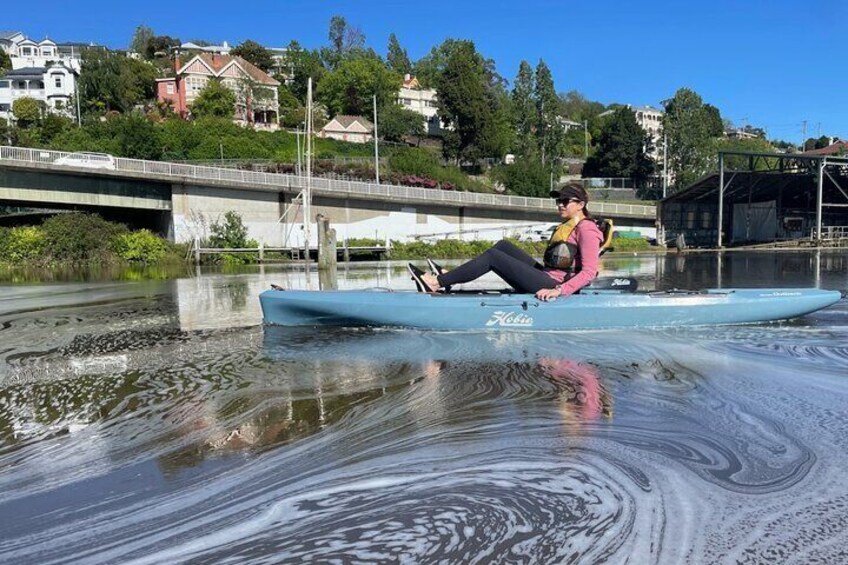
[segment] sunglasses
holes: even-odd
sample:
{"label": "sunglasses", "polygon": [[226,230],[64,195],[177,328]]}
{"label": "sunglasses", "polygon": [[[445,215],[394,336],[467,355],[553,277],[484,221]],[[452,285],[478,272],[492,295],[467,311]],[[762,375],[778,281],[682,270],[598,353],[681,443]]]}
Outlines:
{"label": "sunglasses", "polygon": [[575,198],[571,198],[569,199],[557,199],[556,202],[557,205],[567,206],[569,203],[573,202],[577,203],[582,202],[582,200]]}

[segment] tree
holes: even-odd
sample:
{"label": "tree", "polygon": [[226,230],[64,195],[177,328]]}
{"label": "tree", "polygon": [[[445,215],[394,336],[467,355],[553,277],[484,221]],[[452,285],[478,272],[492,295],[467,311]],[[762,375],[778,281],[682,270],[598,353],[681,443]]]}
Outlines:
{"label": "tree", "polygon": [[230,51],[232,55],[241,57],[258,68],[266,72],[274,66],[274,62],[271,51],[253,40],[246,40]]}
{"label": "tree", "polygon": [[328,35],[330,42],[330,47],[321,50],[321,56],[328,68],[334,69],[351,53],[364,50],[365,40],[365,36],[359,28],[349,26],[346,20],[343,16],[336,15],[331,18]]}
{"label": "tree", "polygon": [[0,73],[5,74],[9,70],[11,70],[12,66],[11,58],[4,50],[0,49]]}
{"label": "tree", "polygon": [[359,57],[341,62],[337,69],[326,74],[319,85],[317,91],[318,98],[327,108],[331,115],[337,114],[366,115],[370,114],[373,103],[372,96],[376,94],[378,107],[396,99],[398,91],[402,83],[402,76],[387,69],[379,58],[369,57]]}
{"label": "tree", "polygon": [[22,97],[15,100],[12,104],[12,113],[19,127],[23,129],[27,129],[37,124],[41,119],[43,111],[42,103],[31,97]]}
{"label": "tree", "polygon": [[172,49],[179,46],[181,43],[179,39],[168,36],[154,36],[149,39],[145,53],[146,58],[149,60],[165,55]]}
{"label": "tree", "polygon": [[700,96],[690,89],[682,88],[675,93],[673,98],[666,103],[663,127],[668,139],[668,157],[669,167],[674,179],[674,189],[678,191],[707,173],[710,163],[710,143],[712,131],[708,114]]}
{"label": "tree", "polygon": [[707,130],[709,137],[722,137],[725,131],[724,122],[718,108],[710,104],[705,104],[703,108]]}
{"label": "tree", "polygon": [[162,155],[162,146],[159,131],[154,125],[142,115],[134,112],[120,117],[115,120],[114,128],[117,133],[116,137],[120,147],[120,154],[125,157],[148,160],[159,160]]}
{"label": "tree", "polygon": [[208,81],[206,85],[200,92],[191,106],[191,110],[192,116],[196,118],[213,117],[231,118],[234,112],[236,100],[235,94],[218,80],[213,79]]}
{"label": "tree", "polygon": [[594,120],[606,109],[604,105],[598,102],[589,100],[578,91],[574,90],[559,95],[560,101],[560,114],[574,121],[582,122]]}
{"label": "tree", "polygon": [[650,142],[650,138],[637,122],[633,111],[626,107],[620,107],[604,121],[597,143],[597,150],[586,162],[583,169],[583,177],[617,177],[632,178],[638,186],[653,172],[654,166],[653,161],[646,154],[646,148]]}
{"label": "tree", "polygon": [[135,30],[130,43],[130,50],[135,53],[145,56],[146,54],[149,42],[154,37],[154,33],[153,29],[144,25],[139,25]]}
{"label": "tree", "polygon": [[495,175],[504,185],[509,192],[517,195],[531,197],[547,197],[550,190],[550,169],[542,165],[537,158],[518,158],[512,165],[503,165],[496,169]]}
{"label": "tree", "polygon": [[78,83],[81,107],[84,113],[96,113],[101,115],[106,112],[113,111],[126,112],[155,98],[155,79],[157,75],[156,67],[147,62],[125,57],[100,48],[89,48],[82,51],[81,71]]}
{"label": "tree", "polygon": [[303,49],[298,42],[293,40],[288,46],[286,52],[286,63],[291,75],[291,79],[289,87],[292,92],[302,103],[306,102],[308,78],[312,78],[313,84],[313,88],[316,88],[322,79],[326,71],[322,64],[319,52]]}
{"label": "tree", "polygon": [[501,156],[510,142],[509,97],[487,71],[484,60],[471,41],[448,40],[435,53],[449,53],[442,69],[436,76],[437,104],[439,116],[447,126],[453,126],[444,132],[443,152],[445,157],[461,161],[475,161],[481,157]]}
{"label": "tree", "polygon": [[824,148],[830,145],[830,138],[826,136],[822,136],[818,138],[809,138],[805,141],[804,146],[804,151],[807,151]]}
{"label": "tree", "polygon": [[536,153],[537,147],[535,136],[535,128],[538,121],[536,104],[534,96],[535,86],[534,72],[528,61],[521,61],[518,73],[514,82],[512,97],[514,116],[514,125],[516,133],[516,151],[520,157],[528,157]]}
{"label": "tree", "polygon": [[424,118],[419,114],[413,111],[405,109],[396,103],[390,102],[381,108],[379,113],[378,134],[381,138],[392,141],[402,141],[408,136],[420,137],[425,134],[424,125]]}
{"label": "tree", "polygon": [[412,67],[406,50],[402,48],[395,34],[391,33],[389,37],[387,53],[387,66],[393,71],[402,75],[411,73]]}
{"label": "tree", "polygon": [[559,99],[554,88],[553,77],[547,65],[540,59],[536,69],[535,84],[536,122],[536,136],[542,164],[546,164],[546,158],[549,163],[556,163],[562,155],[562,149],[564,134],[564,128],[559,115]]}

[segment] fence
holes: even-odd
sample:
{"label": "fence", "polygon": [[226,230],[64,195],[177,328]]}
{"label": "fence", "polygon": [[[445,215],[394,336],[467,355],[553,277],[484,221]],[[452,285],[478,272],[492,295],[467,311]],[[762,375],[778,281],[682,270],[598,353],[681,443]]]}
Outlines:
{"label": "fence", "polygon": [[[350,194],[378,198],[427,201],[431,203],[483,207],[518,207],[528,209],[551,210],[551,199],[517,196],[453,191],[371,183],[358,181],[318,178],[312,177],[311,182],[312,191],[321,194]],[[300,190],[306,187],[307,177],[297,175],[255,172],[224,168],[189,165],[169,162],[149,161],[125,158],[115,158],[114,171],[142,174],[151,174],[188,180],[235,183],[279,189],[284,188]],[[55,161],[70,154],[66,152],[5,146],[0,146],[0,160],[56,165]],[[601,215],[623,216],[637,218],[652,219],[656,216],[655,206],[599,202],[593,204],[593,211]]]}

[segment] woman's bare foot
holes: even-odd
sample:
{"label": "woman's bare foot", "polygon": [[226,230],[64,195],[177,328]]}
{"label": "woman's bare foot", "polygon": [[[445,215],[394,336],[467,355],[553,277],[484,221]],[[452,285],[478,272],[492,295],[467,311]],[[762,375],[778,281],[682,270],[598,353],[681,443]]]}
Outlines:
{"label": "woman's bare foot", "polygon": [[429,292],[436,292],[442,288],[439,283],[436,275],[431,273],[425,273],[421,278],[424,283],[429,287]]}

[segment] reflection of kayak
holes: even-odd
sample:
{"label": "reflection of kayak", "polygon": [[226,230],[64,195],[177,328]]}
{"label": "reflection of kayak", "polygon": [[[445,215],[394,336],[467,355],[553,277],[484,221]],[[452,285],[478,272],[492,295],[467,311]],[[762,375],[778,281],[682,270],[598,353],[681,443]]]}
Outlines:
{"label": "reflection of kayak", "polygon": [[607,290],[589,291],[550,302],[541,302],[532,295],[471,293],[443,294],[379,290],[319,291],[268,290],[259,295],[265,323],[289,326],[379,326],[445,330],[559,330],[737,324],[789,319],[816,311],[836,303],[841,297],[841,292],[815,289],[711,289],[700,291],[679,291],[636,293]]}

